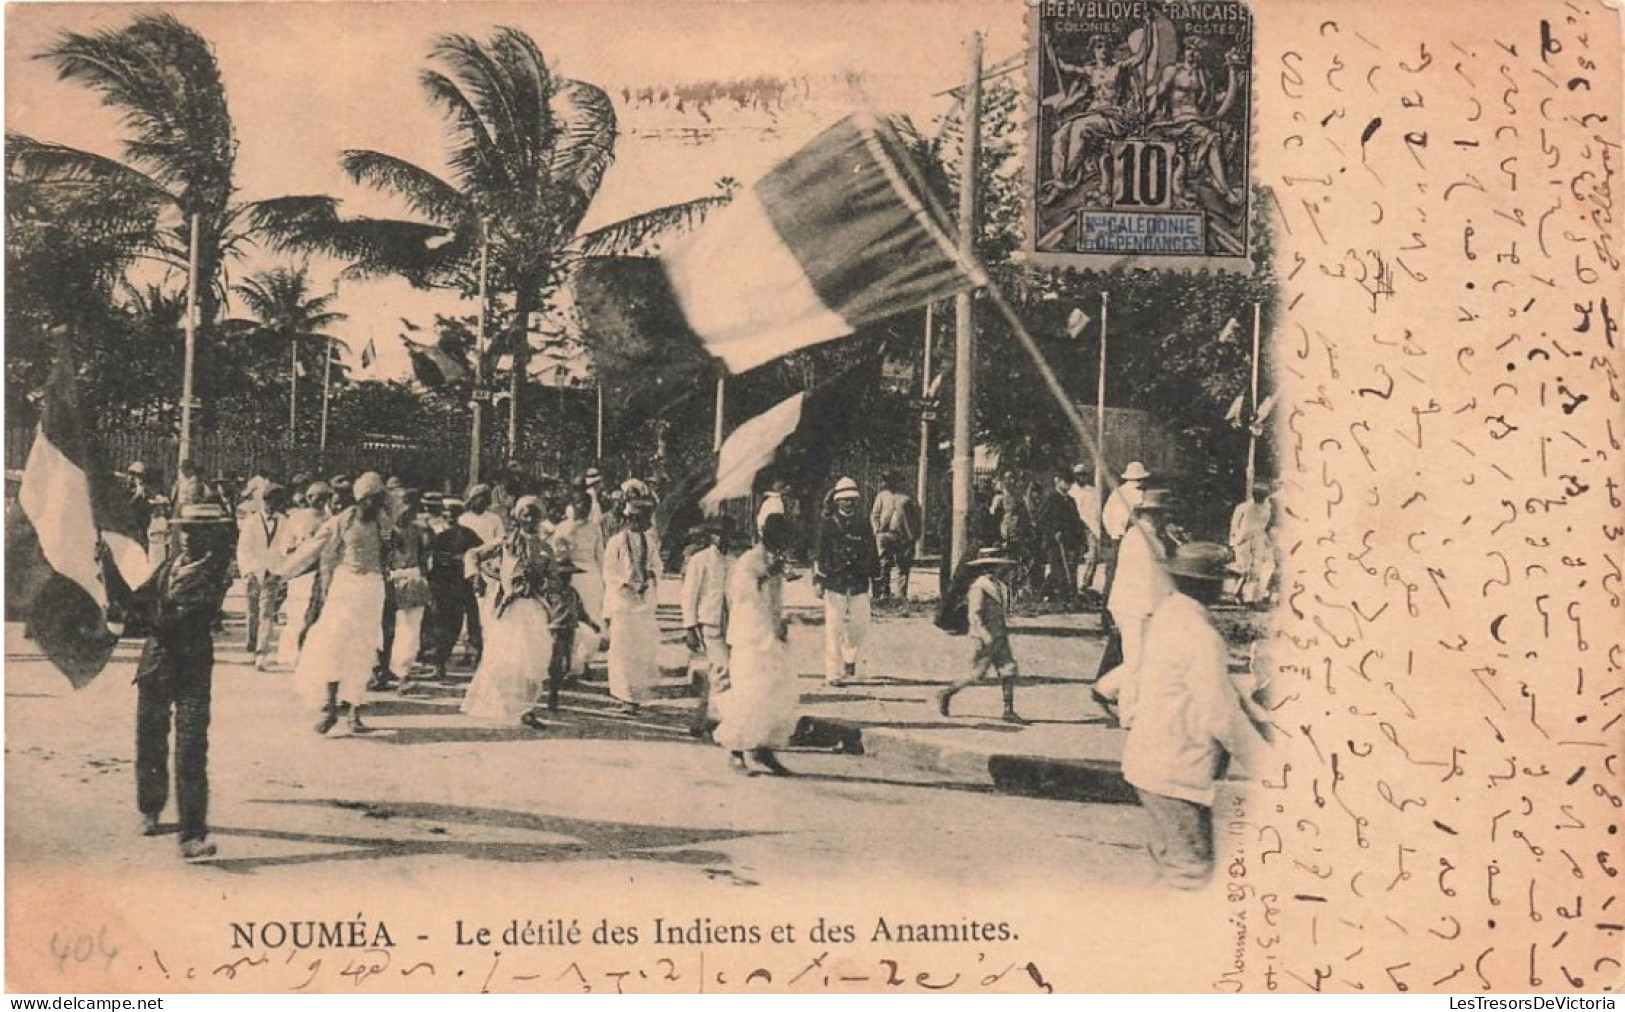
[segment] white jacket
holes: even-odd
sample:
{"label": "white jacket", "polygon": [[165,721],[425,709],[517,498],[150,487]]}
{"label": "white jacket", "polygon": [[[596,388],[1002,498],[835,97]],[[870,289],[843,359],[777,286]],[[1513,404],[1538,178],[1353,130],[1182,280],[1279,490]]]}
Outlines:
{"label": "white jacket", "polygon": [[245,512],[240,521],[236,553],[238,570],[244,577],[259,576],[269,570],[280,557],[274,548],[279,531],[286,521],[280,513],[266,514],[262,505]]}
{"label": "white jacket", "polygon": [[716,546],[712,545],[694,553],[685,564],[682,589],[682,623],[684,628],[696,626],[720,626],[724,625],[726,594],[728,585],[729,561]]}
{"label": "white jacket", "polygon": [[1122,624],[1132,617],[1142,618],[1151,614],[1166,595],[1172,592],[1173,586],[1164,564],[1166,554],[1160,542],[1139,524],[1133,524],[1127,530],[1121,540],[1116,572],[1108,605],[1111,615]]}
{"label": "white jacket", "polygon": [[1176,592],[1166,596],[1149,621],[1138,677],[1139,683],[1134,721],[1123,750],[1122,768],[1126,781],[1142,790],[1207,806],[1213,805],[1216,781],[1226,752],[1253,769],[1267,744],[1246,714],[1238,692],[1228,673],[1228,649],[1200,602]]}

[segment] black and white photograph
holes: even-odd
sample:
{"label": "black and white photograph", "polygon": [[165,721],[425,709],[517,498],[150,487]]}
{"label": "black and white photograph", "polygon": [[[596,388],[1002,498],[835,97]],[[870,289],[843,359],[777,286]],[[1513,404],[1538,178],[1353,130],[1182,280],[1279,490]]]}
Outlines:
{"label": "black and white photograph", "polygon": [[19,993],[1600,993],[1620,986],[1621,488],[1618,12],[1595,2],[1441,5],[1141,0],[594,3],[15,3],[5,11],[5,987]]}

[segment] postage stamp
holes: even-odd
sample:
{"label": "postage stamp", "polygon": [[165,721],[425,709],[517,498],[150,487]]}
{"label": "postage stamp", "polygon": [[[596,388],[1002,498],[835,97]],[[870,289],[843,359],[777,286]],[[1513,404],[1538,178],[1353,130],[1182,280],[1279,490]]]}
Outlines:
{"label": "postage stamp", "polygon": [[1252,100],[1253,23],[1249,6],[1239,0],[1041,0],[1029,14],[1031,130],[1028,253],[1043,265],[1097,269],[1130,261],[1137,266],[1250,270],[1252,238],[1249,177]]}

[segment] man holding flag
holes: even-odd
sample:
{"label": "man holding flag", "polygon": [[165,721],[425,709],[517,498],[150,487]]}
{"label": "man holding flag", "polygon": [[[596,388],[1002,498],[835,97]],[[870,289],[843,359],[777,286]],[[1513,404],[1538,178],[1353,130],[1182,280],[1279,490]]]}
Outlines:
{"label": "man holding flag", "polygon": [[77,400],[74,368],[66,331],[57,331],[58,357],[44,392],[42,415],[19,488],[20,521],[8,533],[7,564],[29,575],[20,594],[39,648],[76,688],[83,688],[105,668],[118,637],[107,627],[109,606],[119,606],[151,630],[137,670],[137,795],[145,834],[156,835],[169,792],[169,737],[172,717],[176,735],[176,792],[180,811],[181,853],[190,860],[215,853],[207,838],[207,741],[213,661],[212,628],[227,588],[234,527],[219,504],[188,504],[172,522],[177,532],[171,557],[154,572],[148,562],[145,539],[126,492],[112,478]]}
{"label": "man holding flag", "polygon": [[159,818],[169,798],[169,741],[172,719],[175,738],[174,776],[182,856],[190,860],[214,855],[217,847],[207,839],[207,761],[214,654],[212,627],[230,583],[231,521],[219,504],[183,505],[171,523],[173,552],[149,581],[135,592],[131,611],[151,630],[134,677],[138,688],[136,761],[137,803],[143,817],[143,835],[154,836],[161,832]]}

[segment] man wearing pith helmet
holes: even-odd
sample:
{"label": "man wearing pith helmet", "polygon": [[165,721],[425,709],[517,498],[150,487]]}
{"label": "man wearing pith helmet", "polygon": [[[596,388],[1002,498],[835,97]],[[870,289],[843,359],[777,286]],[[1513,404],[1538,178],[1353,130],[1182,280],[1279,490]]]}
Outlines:
{"label": "man wearing pith helmet", "polygon": [[832,687],[841,687],[856,675],[860,650],[870,622],[870,589],[880,570],[877,542],[869,518],[861,508],[862,495],[854,479],[842,476],[827,496],[818,531],[813,578],[814,593],[823,599],[825,608],[825,682]]}

